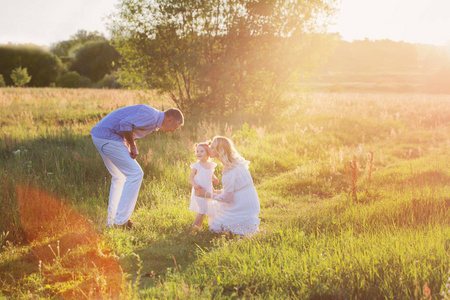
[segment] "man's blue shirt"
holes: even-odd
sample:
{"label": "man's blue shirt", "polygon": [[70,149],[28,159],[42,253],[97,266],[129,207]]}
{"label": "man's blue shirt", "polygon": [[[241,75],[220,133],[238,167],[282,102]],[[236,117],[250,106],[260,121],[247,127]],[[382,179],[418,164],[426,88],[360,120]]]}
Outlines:
{"label": "man's blue shirt", "polygon": [[154,131],[159,130],[162,124],[164,117],[164,113],[147,105],[134,105],[128,106],[116,110],[110,113],[94,126],[90,132],[92,136],[103,139],[119,141],[124,141],[123,131],[132,131],[134,140],[142,138]]}

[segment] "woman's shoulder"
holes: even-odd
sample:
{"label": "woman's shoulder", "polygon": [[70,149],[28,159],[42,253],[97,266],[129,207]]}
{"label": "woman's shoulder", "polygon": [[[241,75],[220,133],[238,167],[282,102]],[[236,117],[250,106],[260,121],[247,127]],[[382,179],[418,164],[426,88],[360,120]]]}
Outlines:
{"label": "woman's shoulder", "polygon": [[250,162],[246,160],[242,160],[244,161],[240,161],[237,165],[233,167],[233,170],[238,171],[248,170],[248,165],[249,167]]}
{"label": "woman's shoulder", "polygon": [[235,166],[227,166],[223,169],[222,173],[225,177],[225,175],[230,175],[239,173],[243,171],[243,170],[247,170],[247,167],[241,164],[239,164]]}
{"label": "woman's shoulder", "polygon": [[234,167],[224,166],[223,170],[222,171],[222,175],[224,175],[224,176],[229,174],[232,173],[235,168]]}
{"label": "woman's shoulder", "polygon": [[231,175],[237,178],[244,178],[251,177],[248,166],[248,162],[240,164],[239,164],[233,168],[230,172]]}

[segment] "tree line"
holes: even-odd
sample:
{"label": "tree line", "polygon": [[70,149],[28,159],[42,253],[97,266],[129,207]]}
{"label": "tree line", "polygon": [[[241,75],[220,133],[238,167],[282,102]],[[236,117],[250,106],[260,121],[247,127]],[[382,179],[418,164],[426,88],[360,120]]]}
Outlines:
{"label": "tree line", "polygon": [[362,90],[402,92],[443,93],[450,94],[450,44],[446,46],[438,46],[422,44],[414,44],[403,42],[397,42],[389,40],[380,40],[372,41],[368,39],[350,42],[340,40],[337,44],[335,51],[317,71],[317,75],[312,82],[321,82],[325,88],[329,85],[331,91],[341,91]]}
{"label": "tree line", "polygon": [[76,88],[83,87],[106,87],[110,88],[119,87],[114,71],[118,68],[119,55],[109,40],[96,32],[89,33],[80,29],[76,34],[66,41],[59,42],[48,50],[33,44],[17,45],[0,45],[0,86],[15,86],[46,87],[52,86]]}
{"label": "tree line", "polygon": [[403,42],[397,42],[389,40],[373,40],[366,39],[349,42],[340,40],[336,46],[336,48],[332,55],[328,58],[326,63],[321,66],[320,71],[372,73],[377,72],[431,72],[450,67],[450,47],[419,44],[414,44]]}

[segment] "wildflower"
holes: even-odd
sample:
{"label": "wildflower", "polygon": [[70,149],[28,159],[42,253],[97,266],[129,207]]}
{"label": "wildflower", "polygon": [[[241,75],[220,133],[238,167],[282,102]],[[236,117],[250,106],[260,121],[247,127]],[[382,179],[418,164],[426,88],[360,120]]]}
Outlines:
{"label": "wildflower", "polygon": [[21,154],[19,153],[21,152],[19,148],[18,150],[14,151],[13,152],[14,156],[15,155]]}

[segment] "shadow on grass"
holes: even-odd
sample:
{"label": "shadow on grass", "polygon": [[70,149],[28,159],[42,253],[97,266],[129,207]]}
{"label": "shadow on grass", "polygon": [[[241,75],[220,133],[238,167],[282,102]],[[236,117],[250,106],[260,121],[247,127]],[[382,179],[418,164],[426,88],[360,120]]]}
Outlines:
{"label": "shadow on grass", "polygon": [[[130,259],[123,264],[125,271],[133,276],[133,281],[140,277],[139,284],[141,288],[148,288],[164,282],[166,275],[170,273],[183,272],[191,265],[196,263],[199,253],[203,253],[211,251],[214,241],[219,238],[233,239],[234,235],[227,233],[215,233],[205,229],[198,231],[191,231],[189,228],[184,231],[149,244],[142,249],[135,252],[137,256]],[[143,269],[139,270],[139,260]]]}

